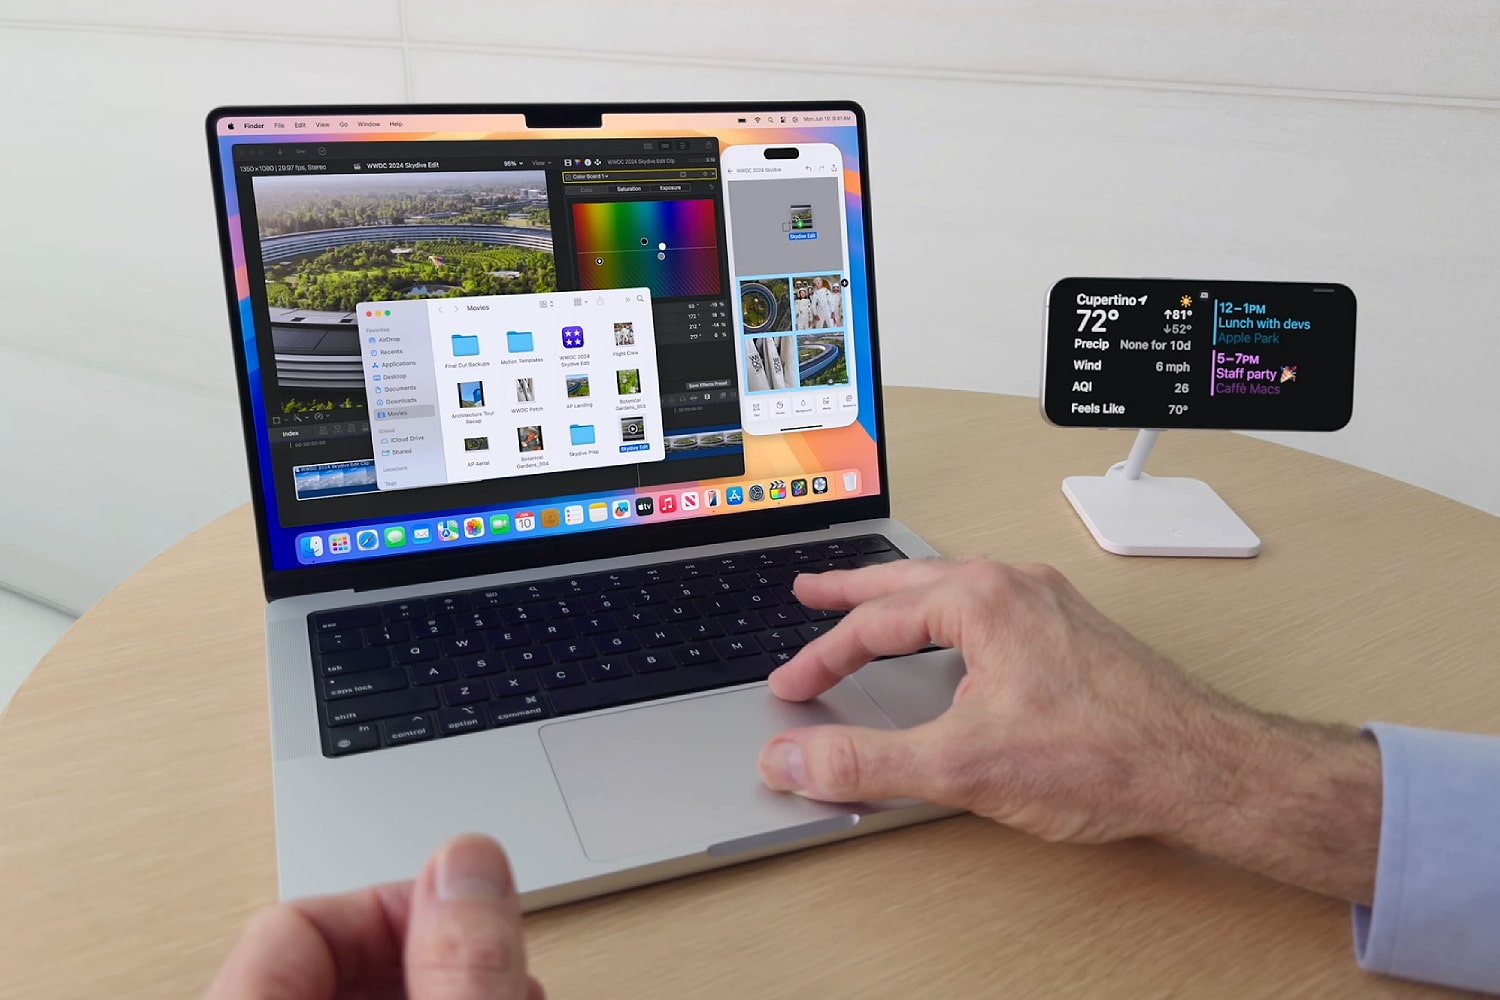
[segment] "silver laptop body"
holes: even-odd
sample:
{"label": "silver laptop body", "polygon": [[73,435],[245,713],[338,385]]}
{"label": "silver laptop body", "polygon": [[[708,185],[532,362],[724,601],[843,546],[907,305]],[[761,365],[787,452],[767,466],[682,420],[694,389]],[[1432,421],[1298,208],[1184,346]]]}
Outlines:
{"label": "silver laptop body", "polygon": [[837,621],[796,606],[788,582],[797,572],[937,554],[889,514],[875,322],[864,113],[847,101],[797,105],[302,107],[216,109],[207,124],[267,606],[268,673],[280,894],[285,899],[412,877],[438,842],[461,831],[487,832],[506,845],[528,910],[931,818],[948,811],[912,801],[828,805],[764,789],[755,770],[759,747],[780,730],[826,722],[908,728],[943,712],[964,670],[957,653],[945,650],[876,662],[810,704],[786,704],[770,695],[762,676]]}

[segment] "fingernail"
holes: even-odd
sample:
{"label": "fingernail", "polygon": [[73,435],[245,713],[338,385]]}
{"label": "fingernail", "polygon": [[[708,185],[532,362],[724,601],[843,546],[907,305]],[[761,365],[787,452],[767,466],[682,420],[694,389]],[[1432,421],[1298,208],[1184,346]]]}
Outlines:
{"label": "fingernail", "polygon": [[779,741],[771,744],[764,751],[761,758],[762,772],[767,784],[774,789],[788,791],[800,790],[806,786],[803,751],[797,743],[790,741]]}
{"label": "fingernail", "polygon": [[511,880],[504,856],[493,842],[484,838],[466,837],[454,840],[445,845],[437,861],[434,876],[434,889],[438,898],[445,901],[472,899],[492,899],[507,895],[511,888]]}

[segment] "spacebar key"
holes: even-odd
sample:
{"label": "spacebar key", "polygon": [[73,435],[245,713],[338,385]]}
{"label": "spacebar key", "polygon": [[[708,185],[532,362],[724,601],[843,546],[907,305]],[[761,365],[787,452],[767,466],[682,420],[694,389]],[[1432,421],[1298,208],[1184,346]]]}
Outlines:
{"label": "spacebar key", "polygon": [[605,683],[584,685],[548,691],[556,715],[566,715],[762,680],[770,673],[774,666],[762,656],[702,666],[692,666]]}
{"label": "spacebar key", "polygon": [[432,689],[424,687],[407,689],[363,697],[359,697],[324,703],[323,708],[326,724],[331,727],[339,726],[419,712],[436,708],[438,703],[437,693]]}

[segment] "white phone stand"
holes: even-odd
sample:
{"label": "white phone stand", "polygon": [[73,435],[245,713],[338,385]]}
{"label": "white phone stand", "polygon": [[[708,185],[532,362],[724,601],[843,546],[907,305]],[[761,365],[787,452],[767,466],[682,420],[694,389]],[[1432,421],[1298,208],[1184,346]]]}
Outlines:
{"label": "white phone stand", "polygon": [[1104,476],[1077,476],[1065,478],[1062,490],[1099,545],[1108,552],[1129,556],[1250,558],[1260,553],[1261,540],[1209,486],[1198,479],[1149,476],[1143,470],[1160,430],[1141,429],[1126,461],[1113,465]]}

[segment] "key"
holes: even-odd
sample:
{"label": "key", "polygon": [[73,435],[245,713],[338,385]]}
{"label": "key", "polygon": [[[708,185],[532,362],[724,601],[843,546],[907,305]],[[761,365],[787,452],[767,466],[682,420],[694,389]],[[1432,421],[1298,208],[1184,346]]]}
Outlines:
{"label": "key", "polygon": [[508,665],[513,669],[529,669],[547,665],[550,661],[550,656],[544,648],[538,647],[531,647],[527,648],[515,649],[506,651],[505,658]]}
{"label": "key", "polygon": [[500,607],[505,605],[518,603],[518,598],[509,590],[498,588],[492,588],[473,592],[469,596],[470,604],[472,608],[476,609]]}
{"label": "key", "polygon": [[471,656],[459,657],[454,661],[460,672],[465,678],[479,677],[491,674],[503,672],[507,669],[502,657],[497,654],[480,654]]}
{"label": "key", "polygon": [[419,685],[429,685],[456,680],[458,676],[457,666],[451,661],[446,661],[431,662],[413,666],[412,673],[414,682]]}
{"label": "key", "polygon": [[643,630],[637,634],[641,644],[648,648],[661,648],[679,643],[684,640],[676,626],[664,625],[653,629]]}
{"label": "key", "polygon": [[390,649],[382,647],[357,650],[331,654],[325,654],[320,657],[320,669],[323,676],[328,677],[388,667],[392,664]]}
{"label": "key", "polygon": [[495,697],[500,698],[510,697],[535,692],[539,688],[534,670],[520,673],[514,673],[490,679],[491,689]]}
{"label": "key", "polygon": [[714,646],[720,656],[727,660],[746,656],[756,655],[762,652],[758,644],[754,642],[753,638],[747,636],[742,638],[727,638],[716,641]]}
{"label": "key", "polygon": [[532,694],[518,697],[501,699],[490,703],[487,707],[489,712],[489,720],[494,727],[499,727],[522,723],[548,717],[552,714],[545,698],[539,694]]}
{"label": "key", "polygon": [[771,666],[765,659],[757,657],[703,665],[694,669],[658,673],[617,684],[592,684],[550,692],[548,696],[557,715],[565,715],[618,705],[763,680],[769,674]]}
{"label": "key", "polygon": [[672,669],[678,666],[675,657],[667,650],[653,650],[634,654],[630,658],[630,662],[638,673],[649,673]]}
{"label": "key", "polygon": [[899,561],[903,561],[905,557],[896,552],[888,551],[879,553],[861,554],[853,558],[853,562],[857,567],[881,564]]}
{"label": "key", "polygon": [[380,742],[378,730],[374,724],[367,723],[330,730],[328,736],[331,753],[336,756],[360,752],[377,748]]}
{"label": "key", "polygon": [[579,596],[595,592],[601,588],[589,577],[575,577],[556,581],[560,597]]}
{"label": "key", "polygon": [[675,648],[672,653],[684,667],[695,667],[718,659],[717,653],[709,644],[691,644]]}
{"label": "key", "polygon": [[853,545],[856,551],[863,554],[871,554],[891,551],[893,547],[886,539],[880,536],[865,536],[853,540]]}
{"label": "key", "polygon": [[626,593],[616,590],[593,595],[584,599],[583,604],[587,611],[598,614],[624,610],[629,607],[630,602]]}
{"label": "key", "polygon": [[437,708],[437,693],[430,689],[407,688],[402,690],[324,703],[322,709],[325,723],[331,727],[392,717]]}
{"label": "key", "polygon": [[318,613],[313,616],[315,633],[321,634],[354,631],[364,627],[378,625],[380,621],[379,609],[372,607],[363,607]]}
{"label": "key", "polygon": [[780,602],[774,593],[769,589],[758,589],[740,595],[740,601],[744,606],[746,610],[760,610],[777,606]]}
{"label": "key", "polygon": [[590,681],[601,682],[613,680],[630,676],[631,672],[628,664],[623,657],[615,657],[593,661],[585,664],[585,672]]}
{"label": "key", "polygon": [[627,634],[617,634],[598,638],[596,642],[602,654],[607,655],[630,652],[641,648],[641,644],[634,636]]}
{"label": "key", "polygon": [[437,715],[438,731],[441,736],[449,736],[475,730],[487,729],[487,717],[483,706],[471,705],[440,710]]}
{"label": "key", "polygon": [[323,653],[329,653],[362,648],[363,638],[358,629],[344,632],[333,632],[320,634],[317,638],[319,651]]}
{"label": "key", "polygon": [[470,610],[472,605],[467,595],[457,594],[428,599],[429,614],[435,616],[460,612]]}
{"label": "key", "polygon": [[388,721],[383,725],[387,746],[395,746],[431,739],[435,733],[430,718],[425,715],[414,715],[401,719]]}
{"label": "key", "polygon": [[525,604],[506,608],[502,612],[502,619],[507,626],[516,626],[527,625],[544,619],[544,615],[540,613],[537,606]]}
{"label": "key", "polygon": [[554,665],[538,672],[539,677],[543,686],[550,689],[572,686],[585,683],[585,675],[581,665]]}
{"label": "key", "polygon": [[528,644],[532,641],[528,632],[521,628],[494,629],[485,633],[485,639],[490,648],[500,650]]}
{"label": "key", "polygon": [[502,615],[500,609],[482,608],[454,618],[459,623],[463,632],[478,632],[503,626]]}
{"label": "key", "polygon": [[787,627],[801,625],[807,618],[798,607],[791,605],[784,605],[766,611],[763,616],[768,624],[773,627]]}
{"label": "key", "polygon": [[459,637],[446,637],[439,640],[439,647],[441,654],[445,657],[456,657],[476,654],[485,651],[485,643],[482,637],[467,635]]}
{"label": "key", "polygon": [[460,706],[488,700],[490,696],[488,687],[482,679],[478,681],[461,681],[444,685],[442,689],[444,702],[450,706]]}
{"label": "key", "polygon": [[395,646],[395,655],[397,663],[404,664],[414,664],[436,659],[439,653],[437,641],[429,639],[415,641]]}
{"label": "key", "polygon": [[711,620],[701,620],[696,622],[685,624],[679,627],[682,634],[686,640],[693,641],[712,638],[724,635],[724,630],[717,623]]}
{"label": "key", "polygon": [[635,570],[623,569],[606,573],[598,574],[585,578],[589,584],[595,586],[600,590],[615,590],[636,585],[641,578]]}
{"label": "key", "polygon": [[366,646],[385,645],[410,640],[410,627],[404,622],[393,622],[363,629],[363,635]]}
{"label": "key", "polygon": [[419,598],[383,605],[380,613],[386,621],[404,621],[416,618],[426,617],[426,602]]}
{"label": "key", "polygon": [[613,616],[606,614],[580,618],[576,623],[578,635],[595,635],[614,631],[619,627]]}
{"label": "key", "polygon": [[760,631],[766,627],[761,615],[752,611],[736,615],[724,620],[724,626],[729,633],[738,634]]}
{"label": "key", "polygon": [[533,624],[528,628],[533,641],[541,643],[573,638],[577,632],[572,624],[565,620],[560,620]]}
{"label": "key", "polygon": [[576,640],[555,643],[550,646],[550,651],[555,661],[559,663],[573,662],[589,658],[595,655],[594,644],[586,639],[574,639]]}
{"label": "key", "polygon": [[413,635],[420,637],[436,637],[456,634],[457,628],[452,616],[441,616],[414,620],[410,623]]}
{"label": "key", "polygon": [[661,624],[661,616],[654,609],[633,609],[616,616],[623,628],[633,629]]}
{"label": "key", "polygon": [[789,649],[801,644],[790,630],[773,630],[756,636],[758,640],[767,652],[774,652]]}
{"label": "key", "polygon": [[407,687],[408,683],[405,671],[399,668],[391,668],[377,671],[370,671],[343,676],[325,677],[322,682],[322,692],[325,699],[331,700],[395,690]]}
{"label": "key", "polygon": [[551,582],[545,581],[520,585],[518,589],[522,595],[522,601],[527,602],[542,601],[557,596],[557,589]]}
{"label": "key", "polygon": [[829,621],[816,621],[799,626],[794,630],[799,639],[804,642],[809,642],[832,629],[836,623]]}

